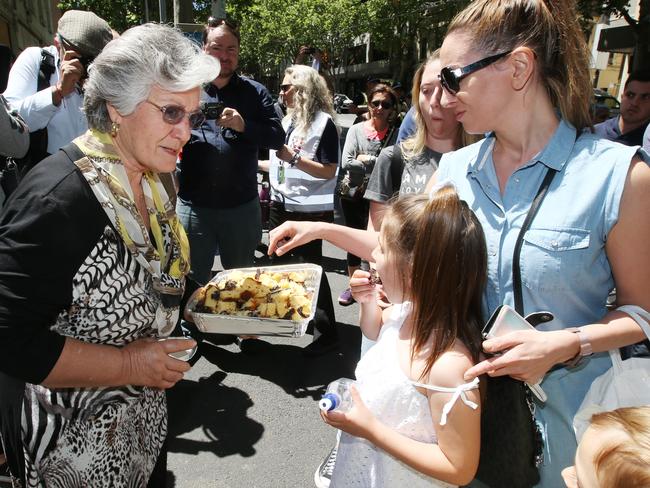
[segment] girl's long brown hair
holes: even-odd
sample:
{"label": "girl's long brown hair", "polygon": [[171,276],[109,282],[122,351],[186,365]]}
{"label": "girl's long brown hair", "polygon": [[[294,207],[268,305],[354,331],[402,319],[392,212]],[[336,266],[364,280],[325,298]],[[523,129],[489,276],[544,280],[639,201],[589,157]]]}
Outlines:
{"label": "girl's long brown hair", "polygon": [[471,35],[471,47],[486,55],[508,51],[520,46],[529,47],[536,55],[539,76],[546,89],[552,103],[561,113],[563,118],[573,125],[578,131],[591,126],[590,107],[592,89],[589,71],[589,52],[578,21],[574,0],[476,0],[457,15],[450,24],[447,32],[462,31]]}
{"label": "girl's long brown hair", "polygon": [[430,198],[425,194],[402,196],[392,202],[382,222],[382,243],[386,252],[394,255],[398,265],[403,267],[403,287],[413,304],[413,345],[411,359],[430,347],[421,378],[427,377],[434,362],[459,339],[468,349],[474,362],[478,362],[481,351],[482,297],[487,278],[487,256],[485,238],[480,223],[470,208],[459,197],[453,188],[444,187]]}

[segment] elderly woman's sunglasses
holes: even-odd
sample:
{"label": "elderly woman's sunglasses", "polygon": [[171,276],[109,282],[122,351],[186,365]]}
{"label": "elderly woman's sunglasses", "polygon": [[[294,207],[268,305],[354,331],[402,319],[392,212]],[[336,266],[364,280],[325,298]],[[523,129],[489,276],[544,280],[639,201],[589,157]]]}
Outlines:
{"label": "elderly woman's sunglasses", "polygon": [[381,105],[382,109],[388,110],[393,108],[393,104],[391,102],[387,101],[374,100],[370,102],[373,107],[377,108]]}
{"label": "elderly woman's sunglasses", "polygon": [[167,123],[173,125],[179,124],[187,116],[191,128],[196,129],[200,127],[205,120],[205,116],[201,110],[197,110],[192,112],[187,112],[183,107],[175,105],[160,106],[149,100],[145,101],[161,111],[163,120]]}
{"label": "elderly woman's sunglasses", "polygon": [[461,68],[455,68],[445,67],[441,69],[439,77],[441,84],[450,94],[455,95],[460,89],[460,81],[469,75],[492,64],[502,58],[511,53],[513,51],[508,51],[487,57]]}

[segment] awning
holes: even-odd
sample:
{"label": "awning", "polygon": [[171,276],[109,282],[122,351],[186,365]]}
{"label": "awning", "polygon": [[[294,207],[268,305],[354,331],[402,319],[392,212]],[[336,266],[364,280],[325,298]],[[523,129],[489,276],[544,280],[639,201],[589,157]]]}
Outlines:
{"label": "awning", "polygon": [[605,52],[614,52],[619,53],[632,54],[636,42],[632,27],[628,25],[624,26],[616,27],[601,30],[598,45],[598,51]]}

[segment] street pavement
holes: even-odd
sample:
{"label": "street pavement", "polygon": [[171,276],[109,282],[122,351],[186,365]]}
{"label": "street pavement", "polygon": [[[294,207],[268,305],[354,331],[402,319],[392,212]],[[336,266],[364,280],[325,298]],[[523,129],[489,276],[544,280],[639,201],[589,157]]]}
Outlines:
{"label": "street pavement", "polygon": [[242,353],[235,344],[219,345],[204,342],[200,347],[201,357],[184,379],[168,392],[169,422],[168,487],[271,488],[314,487],[314,471],[335,443],[336,431],[321,420],[317,404],[328,383],[340,377],[352,377],[360,351],[360,330],[358,326],[358,305],[340,307],[337,300],[338,295],[347,285],[345,252],[324,243],[325,269],[331,286],[341,342],[337,349],[321,356],[309,358],[302,355],[301,349],[312,341],[311,334],[300,338],[263,338],[272,344],[260,353]]}

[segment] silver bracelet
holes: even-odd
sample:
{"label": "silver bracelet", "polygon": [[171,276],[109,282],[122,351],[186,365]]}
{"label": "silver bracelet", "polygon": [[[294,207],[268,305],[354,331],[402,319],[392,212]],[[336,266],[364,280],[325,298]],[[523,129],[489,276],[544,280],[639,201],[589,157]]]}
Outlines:
{"label": "silver bracelet", "polygon": [[288,163],[290,167],[294,167],[298,164],[300,156],[300,152],[299,150],[295,150],[294,154],[290,160],[289,159]]}

